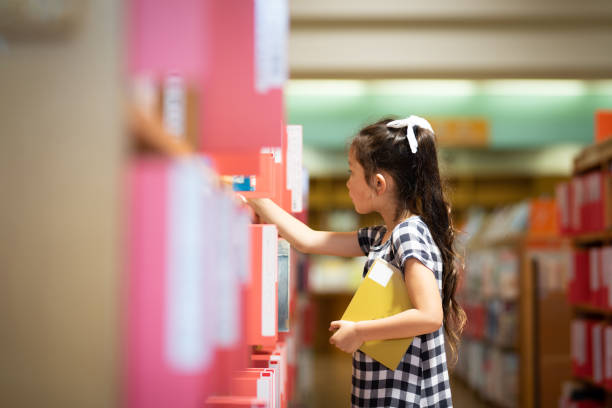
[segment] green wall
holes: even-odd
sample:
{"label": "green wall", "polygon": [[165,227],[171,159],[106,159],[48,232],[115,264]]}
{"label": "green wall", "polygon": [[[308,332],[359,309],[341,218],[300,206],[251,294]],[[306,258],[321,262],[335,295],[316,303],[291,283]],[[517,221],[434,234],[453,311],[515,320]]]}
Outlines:
{"label": "green wall", "polygon": [[[563,81],[555,81],[551,91],[542,90],[542,94],[525,87],[525,94],[521,96],[519,87],[530,86],[518,82],[515,91],[501,93],[484,89],[457,95],[446,95],[438,90],[435,95],[427,95],[391,93],[365,86],[358,92],[334,92],[333,87],[317,90],[317,81],[313,81],[313,86],[308,91],[308,81],[300,81],[300,89],[292,90],[291,83],[286,92],[286,100],[289,123],[304,125],[304,142],[307,147],[335,150],[344,148],[349,138],[363,125],[389,114],[402,117],[413,114],[429,117],[482,117],[489,121],[491,131],[490,144],[491,149],[512,149],[537,148],[566,143],[590,144],[594,139],[594,114],[597,109],[612,109],[612,88],[607,81],[600,87],[601,82],[594,83],[579,81],[579,91],[573,88],[566,92],[561,89],[564,85]],[[505,82],[506,89],[512,87],[512,82]],[[554,91],[557,83],[561,91]],[[577,81],[567,81],[575,86]]]}

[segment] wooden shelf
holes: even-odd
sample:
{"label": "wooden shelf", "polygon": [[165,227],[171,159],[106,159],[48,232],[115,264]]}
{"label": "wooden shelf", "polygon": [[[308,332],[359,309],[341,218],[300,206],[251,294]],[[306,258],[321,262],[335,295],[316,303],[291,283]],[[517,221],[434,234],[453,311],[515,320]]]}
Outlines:
{"label": "wooden shelf", "polygon": [[571,378],[574,380],[588,385],[592,387],[600,389],[606,392],[607,393],[612,393],[612,390],[611,390],[605,386],[606,385],[596,383],[594,380],[589,378],[576,376],[575,375]]}
{"label": "wooden shelf", "polygon": [[477,240],[471,245],[467,248],[470,251],[488,250],[489,249],[503,247],[517,247],[523,244],[526,238],[525,234],[510,234],[493,239],[485,240]]}
{"label": "wooden shelf", "polygon": [[612,160],[612,139],[609,139],[602,142],[591,145],[582,150],[578,156],[574,160],[574,173],[584,173],[590,170],[598,169],[607,162]]}
{"label": "wooden shelf", "polygon": [[608,230],[606,231],[577,235],[571,237],[573,243],[580,246],[596,244],[606,242],[612,242],[612,230]]}
{"label": "wooden shelf", "polygon": [[518,353],[519,351],[518,345],[515,344],[513,345],[500,344],[485,337],[480,338],[469,335],[462,335],[465,339],[476,342],[481,342],[489,347],[498,349],[505,352]]}
{"label": "wooden shelf", "polygon": [[572,310],[575,312],[583,314],[588,314],[601,316],[608,317],[612,317],[612,310],[598,308],[590,305],[570,305]]}
{"label": "wooden shelf", "polygon": [[[497,239],[486,241],[477,242],[468,249],[471,250],[483,250],[502,247],[519,247],[523,246],[546,247],[550,247],[557,248],[567,243],[567,239],[563,237],[557,236],[533,235],[522,233],[520,234],[508,235]],[[612,238],[612,231],[610,234]]]}
{"label": "wooden shelf", "polygon": [[483,302],[488,303],[494,302],[497,301],[505,303],[518,303],[520,300],[520,295],[517,295],[513,297],[504,297],[500,295],[491,295],[493,296],[488,296],[484,298],[483,297]]}

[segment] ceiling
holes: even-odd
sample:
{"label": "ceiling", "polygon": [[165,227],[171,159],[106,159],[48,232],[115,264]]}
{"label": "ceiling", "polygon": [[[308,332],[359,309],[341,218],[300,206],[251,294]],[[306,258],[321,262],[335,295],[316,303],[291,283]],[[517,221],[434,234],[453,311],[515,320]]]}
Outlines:
{"label": "ceiling", "polygon": [[612,77],[612,54],[608,51],[612,40],[612,2],[605,0],[591,0],[584,2],[569,0],[512,1],[466,0],[459,2],[452,0],[415,1],[411,0],[290,0],[291,30],[289,45],[290,78],[568,78],[599,79]]}

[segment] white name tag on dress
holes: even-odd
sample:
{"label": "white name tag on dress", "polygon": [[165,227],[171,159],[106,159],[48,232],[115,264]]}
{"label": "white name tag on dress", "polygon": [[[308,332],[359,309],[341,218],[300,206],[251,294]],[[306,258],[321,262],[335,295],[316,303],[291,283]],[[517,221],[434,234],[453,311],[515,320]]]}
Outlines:
{"label": "white name tag on dress", "polygon": [[393,274],[393,270],[383,261],[381,259],[377,259],[372,269],[368,275],[368,277],[382,286],[386,287],[389,281]]}

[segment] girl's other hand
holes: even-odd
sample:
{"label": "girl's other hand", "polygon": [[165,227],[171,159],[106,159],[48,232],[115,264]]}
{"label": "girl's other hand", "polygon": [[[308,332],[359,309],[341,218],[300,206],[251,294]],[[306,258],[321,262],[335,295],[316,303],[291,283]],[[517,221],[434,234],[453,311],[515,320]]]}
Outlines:
{"label": "girl's other hand", "polygon": [[351,321],[339,320],[341,321],[331,321],[329,331],[336,331],[329,341],[341,350],[347,353],[352,353],[359,349],[363,343],[363,341],[358,334],[356,323]]}

